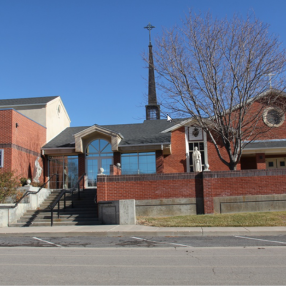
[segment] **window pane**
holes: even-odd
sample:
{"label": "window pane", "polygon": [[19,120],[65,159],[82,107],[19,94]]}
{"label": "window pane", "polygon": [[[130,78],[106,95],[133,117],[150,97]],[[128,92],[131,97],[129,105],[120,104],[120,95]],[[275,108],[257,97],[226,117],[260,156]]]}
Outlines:
{"label": "window pane", "polygon": [[110,175],[110,165],[112,165],[112,159],[110,158],[106,159],[101,159],[101,165],[104,170],[104,173],[102,174],[109,175]]}
{"label": "window pane", "polygon": [[98,171],[98,160],[94,159],[91,159],[87,160],[87,170],[88,182],[88,186],[96,186],[97,175]]}
{"label": "window pane", "polygon": [[100,144],[101,152],[105,153],[109,152],[107,153],[112,153],[111,144],[108,142],[104,140],[100,140]]}
{"label": "window pane", "polygon": [[150,155],[146,153],[148,155],[143,155],[144,153],[139,154],[141,155],[139,159],[139,173],[142,174],[147,174],[156,173],[156,164],[155,153],[152,154],[154,155]]}
{"label": "window pane", "polygon": [[144,153],[136,153],[122,154],[121,157],[122,170],[122,174],[143,174],[156,173],[156,159],[155,152],[148,152]]}
{"label": "window pane", "polygon": [[132,153],[128,154],[122,154],[121,157],[121,168],[122,174],[138,174],[138,158],[137,153]]}

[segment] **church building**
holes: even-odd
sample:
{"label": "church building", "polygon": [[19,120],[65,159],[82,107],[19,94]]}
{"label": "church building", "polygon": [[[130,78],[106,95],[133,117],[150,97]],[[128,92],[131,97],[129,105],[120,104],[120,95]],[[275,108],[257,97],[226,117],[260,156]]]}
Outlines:
{"label": "church building", "polygon": [[[200,151],[202,172],[229,171],[228,167],[220,161],[214,145],[201,128],[196,126],[192,118],[174,119],[160,118],[160,106],[157,102],[153,61],[152,46],[150,41],[149,46],[149,74],[148,103],[146,107],[146,119],[142,123],[70,127],[70,120],[60,96],[0,100],[0,171],[13,171],[20,176],[30,178],[36,182],[42,182],[54,174],[58,174],[50,183],[49,187],[53,189],[68,188],[74,187],[79,177],[85,174],[84,188],[98,188],[103,177],[108,178],[114,183],[124,180],[129,181],[133,180],[136,186],[143,180],[147,184],[150,180],[158,182],[157,189],[162,184],[160,174],[172,175],[173,182],[178,186],[182,174],[191,174],[195,180],[193,156],[195,150]],[[251,143],[245,148],[240,162],[237,166],[237,170],[265,170],[269,169],[286,168],[286,124],[284,114],[272,129],[271,135]],[[131,185],[121,185],[116,189],[122,193],[121,198],[133,198]],[[264,116],[262,124],[273,124],[272,114],[274,107],[265,106]],[[178,187],[168,190],[168,198],[181,196],[175,193]],[[160,199],[161,190],[157,192],[149,187],[148,191],[156,193],[156,198]],[[112,199],[115,197],[108,197],[105,192],[98,200]],[[268,96],[270,90],[260,96]],[[141,199],[138,194],[135,199]],[[194,185],[195,190],[199,185]]]}

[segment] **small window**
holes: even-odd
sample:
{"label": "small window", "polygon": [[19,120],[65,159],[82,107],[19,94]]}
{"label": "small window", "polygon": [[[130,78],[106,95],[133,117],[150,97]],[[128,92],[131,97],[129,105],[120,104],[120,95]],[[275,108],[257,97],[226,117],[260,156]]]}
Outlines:
{"label": "small window", "polygon": [[0,149],[0,167],[1,169],[4,165],[4,149]]}

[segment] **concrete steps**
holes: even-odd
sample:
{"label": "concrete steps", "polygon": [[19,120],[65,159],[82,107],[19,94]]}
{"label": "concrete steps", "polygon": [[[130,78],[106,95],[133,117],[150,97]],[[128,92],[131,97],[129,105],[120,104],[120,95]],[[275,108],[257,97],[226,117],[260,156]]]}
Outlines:
{"label": "concrete steps", "polygon": [[[66,195],[66,207],[64,210],[64,202],[63,198],[60,202],[60,206],[59,217],[58,219],[58,209],[57,204],[53,211],[53,225],[56,226],[88,225],[96,225],[101,224],[97,217],[97,205],[94,200],[96,193],[96,189],[87,189],[80,193],[80,200],[75,192],[73,200],[74,204],[74,208],[71,207],[72,201],[72,196],[69,194]],[[25,213],[16,223],[9,225],[12,227],[43,226],[51,226],[51,211],[50,207],[57,198],[61,190],[54,190],[50,195],[40,206],[38,210],[30,210]]]}

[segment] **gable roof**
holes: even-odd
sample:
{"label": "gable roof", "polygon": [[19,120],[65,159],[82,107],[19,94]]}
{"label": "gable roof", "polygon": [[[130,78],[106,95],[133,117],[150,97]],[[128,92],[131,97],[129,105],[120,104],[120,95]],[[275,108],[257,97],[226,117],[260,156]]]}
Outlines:
{"label": "gable roof", "polygon": [[1,99],[0,102],[0,106],[8,106],[27,105],[38,105],[45,104],[60,96],[51,96],[47,97],[38,97],[26,98],[8,99]]}
{"label": "gable roof", "polygon": [[[154,144],[171,143],[171,133],[160,133],[164,130],[184,120],[182,119],[176,119],[171,122],[167,122],[165,118],[164,120],[146,120],[142,123],[136,124],[129,124],[107,125],[97,125],[100,127],[111,130],[113,132],[122,134],[123,138],[119,144],[119,147],[126,146],[136,146],[148,144]],[[74,134],[78,133],[90,127],[91,126],[85,126],[81,127],[68,127],[57,136],[45,145],[42,149],[49,148],[60,148],[75,147],[75,141]]]}

